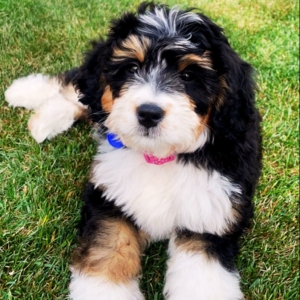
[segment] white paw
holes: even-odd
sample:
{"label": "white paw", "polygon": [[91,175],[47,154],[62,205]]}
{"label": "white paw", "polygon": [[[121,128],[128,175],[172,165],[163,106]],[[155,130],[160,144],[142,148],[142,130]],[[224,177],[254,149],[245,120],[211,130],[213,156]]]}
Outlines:
{"label": "white paw", "polygon": [[24,107],[28,109],[34,109],[40,106],[55,95],[59,93],[61,86],[56,78],[47,76],[40,74],[32,74],[32,75],[14,80],[10,87],[5,91],[5,98],[9,105],[15,107]]}
{"label": "white paw", "polygon": [[70,286],[70,293],[69,297],[73,300],[144,300],[143,296],[139,289],[138,283],[135,279],[127,283],[116,283],[110,282],[102,277],[92,277],[86,276],[82,274],[77,273],[73,273],[72,276]]}
{"label": "white paw", "polygon": [[71,102],[65,100],[65,99],[61,94],[57,94],[52,98],[47,101],[37,109],[30,119],[28,123],[28,127],[34,139],[39,143],[43,142],[46,139],[50,139],[62,132],[67,130],[71,127],[75,120],[77,120],[83,112],[83,106],[77,105]]}
{"label": "white paw", "polygon": [[212,258],[208,258],[205,253],[187,252],[171,249],[170,253],[172,255],[168,262],[168,267],[166,275],[166,281],[164,291],[165,299],[170,300],[181,300],[185,299],[192,300],[239,300],[243,299],[243,294],[240,289],[239,282],[239,276],[237,272],[230,272],[223,267],[218,261]]}

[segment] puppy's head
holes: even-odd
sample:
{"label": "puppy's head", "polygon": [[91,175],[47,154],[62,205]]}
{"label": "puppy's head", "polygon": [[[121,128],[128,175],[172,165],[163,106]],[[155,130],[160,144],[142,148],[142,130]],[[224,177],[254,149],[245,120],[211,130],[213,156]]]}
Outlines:
{"label": "puppy's head", "polygon": [[161,6],[150,5],[141,5],[137,14],[125,14],[121,19],[114,21],[107,40],[97,43],[87,57],[78,75],[77,85],[82,94],[81,102],[90,106],[92,119],[102,124],[111,132],[117,135],[126,146],[135,150],[161,157],[176,153],[184,153],[193,152],[204,145],[211,134],[211,121],[216,111],[220,111],[226,103],[229,94],[248,89],[253,97],[253,87],[245,87],[245,77],[250,78],[250,66],[243,62],[230,47],[220,28],[203,15],[188,11],[182,11]]}

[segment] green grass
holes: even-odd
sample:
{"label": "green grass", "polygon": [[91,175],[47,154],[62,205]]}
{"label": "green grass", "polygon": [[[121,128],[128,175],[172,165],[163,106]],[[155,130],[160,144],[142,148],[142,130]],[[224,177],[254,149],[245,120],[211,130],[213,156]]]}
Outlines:
{"label": "green grass", "polygon": [[[80,64],[83,51],[88,48],[88,41],[106,33],[109,20],[128,10],[133,10],[139,2],[126,0],[114,3],[102,0],[0,0],[0,207],[0,299],[65,299],[69,277],[68,264],[71,250],[74,245],[75,225],[79,216],[81,191],[87,179],[89,166],[96,147],[87,124],[79,124],[70,131],[40,145],[31,138],[27,129],[27,123],[30,113],[26,110],[9,108],[4,101],[3,93],[14,78],[37,72],[53,74]],[[298,244],[299,240],[298,223],[298,100],[298,0],[235,0],[195,1],[189,0],[182,3],[181,7],[193,6],[200,8],[224,28],[234,49],[257,69],[257,79],[260,89],[256,100],[264,121],[262,125],[264,140],[264,169],[255,200],[256,212],[253,229],[243,240],[238,264],[242,277],[242,286],[247,299],[275,299],[294,300],[299,299]],[[142,287],[149,300],[162,299],[161,293],[163,284],[166,258],[166,243],[152,245],[144,259],[144,272]],[[177,1],[165,1],[173,6]]]}

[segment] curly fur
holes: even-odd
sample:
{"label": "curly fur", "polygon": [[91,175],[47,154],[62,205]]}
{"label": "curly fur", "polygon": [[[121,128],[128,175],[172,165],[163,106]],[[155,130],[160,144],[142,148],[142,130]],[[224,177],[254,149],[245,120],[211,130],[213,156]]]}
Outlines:
{"label": "curly fur", "polygon": [[[210,300],[241,299],[242,295],[239,285],[239,277],[235,265],[239,238],[251,224],[253,213],[252,201],[261,168],[261,152],[260,117],[255,105],[255,86],[252,67],[240,58],[230,45],[222,29],[203,14],[188,10],[170,9],[166,6],[144,3],[139,6],[137,14],[127,13],[112,22],[107,38],[92,43],[92,49],[86,53],[83,64],[79,68],[68,71],[56,79],[57,88],[51,87],[51,99],[35,100],[39,105],[50,104],[52,98],[66,101],[80,112],[66,112],[65,116],[74,121],[87,112],[90,118],[97,126],[96,136],[100,141],[97,154],[92,165],[90,181],[86,189],[78,236],[78,244],[72,263],[71,299],[143,299],[138,287],[141,254],[150,240],[170,239],[168,267],[164,292],[166,299],[175,300],[186,296],[189,300],[204,299]],[[147,164],[143,157],[143,152],[162,157],[172,154],[176,156],[175,160],[160,166]],[[24,79],[15,82],[5,96],[11,105],[21,105],[21,101],[15,96],[25,83]],[[114,132],[124,144],[123,148],[115,149],[106,141],[107,131]],[[60,131],[57,124],[41,134],[39,142],[67,129],[66,124]],[[76,105],[67,97],[70,89],[78,92],[80,105]],[[49,124],[45,120],[35,120],[35,132]],[[28,96],[25,107],[36,108],[34,103],[27,104]],[[145,114],[152,114],[150,119],[144,120]],[[47,114],[48,107],[43,113],[43,119]]]}

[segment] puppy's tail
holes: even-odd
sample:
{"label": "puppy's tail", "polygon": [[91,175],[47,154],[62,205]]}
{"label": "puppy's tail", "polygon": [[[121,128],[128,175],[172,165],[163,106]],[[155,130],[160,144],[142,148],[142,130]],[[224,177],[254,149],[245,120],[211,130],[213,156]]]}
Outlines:
{"label": "puppy's tail", "polygon": [[49,139],[70,128],[75,121],[87,115],[87,107],[79,102],[79,95],[72,83],[72,77],[77,70],[69,71],[60,76],[48,76],[40,74],[33,74],[13,81],[10,87],[6,90],[5,95],[6,100],[10,106],[17,107],[24,107],[35,111],[30,118],[28,124],[29,129],[34,139],[39,143],[43,142],[45,139]]}

